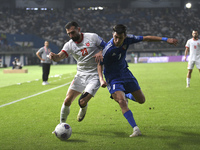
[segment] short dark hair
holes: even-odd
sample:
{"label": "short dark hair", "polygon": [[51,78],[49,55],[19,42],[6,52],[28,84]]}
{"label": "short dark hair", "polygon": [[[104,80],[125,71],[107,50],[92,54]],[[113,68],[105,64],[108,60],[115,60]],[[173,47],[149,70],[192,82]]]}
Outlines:
{"label": "short dark hair", "polygon": [[113,31],[117,33],[118,34],[122,34],[123,32],[126,36],[126,29],[127,29],[125,25],[121,24],[118,24],[113,27]]}
{"label": "short dark hair", "polygon": [[76,28],[80,27],[79,26],[77,22],[73,21],[70,22],[69,22],[65,25],[65,29],[69,29],[72,25],[73,26]]}

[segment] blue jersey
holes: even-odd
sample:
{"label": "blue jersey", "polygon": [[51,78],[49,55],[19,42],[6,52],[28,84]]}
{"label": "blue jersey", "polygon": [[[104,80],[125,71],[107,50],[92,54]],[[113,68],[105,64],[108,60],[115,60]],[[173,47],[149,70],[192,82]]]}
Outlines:
{"label": "blue jersey", "polygon": [[143,40],[143,36],[128,35],[125,39],[122,45],[123,46],[117,47],[115,46],[112,39],[109,41],[103,50],[103,55],[104,73],[106,80],[108,84],[107,88],[111,94],[115,92],[116,91],[122,91],[125,93],[130,93],[136,91],[140,89],[140,87],[137,81],[137,80],[132,74],[128,68],[128,65],[125,59],[127,50],[128,49],[130,44],[136,43],[141,41]]}
{"label": "blue jersey", "polygon": [[120,72],[128,67],[128,65],[125,59],[126,58],[126,54],[127,50],[128,49],[130,44],[136,43],[141,41],[143,40],[143,36],[127,35],[127,36],[124,41],[121,47],[116,47],[113,42],[113,38],[109,41],[103,50],[103,58],[104,56],[103,63],[105,68],[104,71],[105,74],[109,73],[110,74],[120,73]]}

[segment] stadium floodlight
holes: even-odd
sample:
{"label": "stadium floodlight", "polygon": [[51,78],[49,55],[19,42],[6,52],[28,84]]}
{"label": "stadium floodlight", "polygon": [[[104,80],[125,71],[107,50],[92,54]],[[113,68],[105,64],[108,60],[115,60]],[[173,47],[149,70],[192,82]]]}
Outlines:
{"label": "stadium floodlight", "polygon": [[98,9],[100,10],[104,10],[102,9],[104,8],[99,6]]}
{"label": "stadium floodlight", "polygon": [[185,5],[186,7],[186,8],[190,9],[192,6],[192,4],[190,2]]}

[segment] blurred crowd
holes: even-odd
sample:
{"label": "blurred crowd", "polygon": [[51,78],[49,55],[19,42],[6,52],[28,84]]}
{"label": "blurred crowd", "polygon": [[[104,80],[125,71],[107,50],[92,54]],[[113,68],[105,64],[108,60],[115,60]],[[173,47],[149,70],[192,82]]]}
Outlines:
{"label": "blurred crowd", "polygon": [[[180,41],[178,47],[184,47],[185,43],[189,37],[191,39],[191,32],[194,28],[198,30],[198,28],[200,25],[200,13],[197,13],[197,10],[182,9],[174,8],[163,8],[123,9],[106,9],[97,11],[84,9],[76,9],[67,11],[59,10],[48,10],[44,11],[38,10],[37,11],[31,10],[28,11],[23,9],[19,9],[10,10],[3,9],[0,15],[0,47],[5,46],[9,46],[9,41],[6,40],[6,33],[15,34],[34,34],[39,36],[61,47],[62,47],[65,42],[69,40],[64,27],[67,22],[73,20],[78,22],[81,26],[81,32],[95,32],[100,36],[107,42],[112,36],[112,26],[116,24],[121,23],[126,25],[128,30],[128,34],[143,35],[151,35],[176,38]],[[157,43],[147,43],[143,42],[135,45],[135,49],[148,49],[169,48],[172,46],[167,44]]]}

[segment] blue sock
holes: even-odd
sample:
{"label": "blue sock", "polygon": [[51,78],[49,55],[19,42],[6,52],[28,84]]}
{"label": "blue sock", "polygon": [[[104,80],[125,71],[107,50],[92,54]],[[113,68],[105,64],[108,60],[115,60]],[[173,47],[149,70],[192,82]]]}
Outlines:
{"label": "blue sock", "polygon": [[136,101],[132,94],[130,93],[126,94],[125,93],[125,97],[131,100]]}
{"label": "blue sock", "polygon": [[128,120],[129,123],[132,127],[133,129],[136,125],[137,126],[135,121],[133,117],[133,115],[130,109],[129,111],[128,111],[124,113],[124,117]]}

